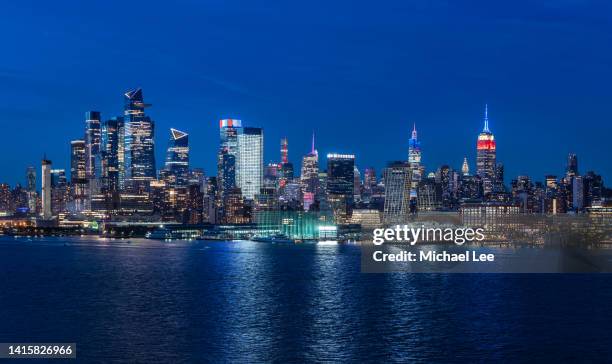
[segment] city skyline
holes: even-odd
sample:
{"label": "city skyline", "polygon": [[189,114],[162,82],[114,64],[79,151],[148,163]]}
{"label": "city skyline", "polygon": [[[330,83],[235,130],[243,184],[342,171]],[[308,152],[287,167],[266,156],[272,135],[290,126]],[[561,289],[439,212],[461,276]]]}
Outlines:
{"label": "city skyline", "polygon": [[[612,110],[606,107],[612,97],[609,38],[605,4],[493,4],[485,2],[466,7],[435,1],[424,4],[398,2],[374,8],[362,3],[311,4],[298,9],[293,3],[266,10],[252,4],[190,4],[160,9],[160,4],[80,4],[77,8],[64,4],[9,4],[3,12],[0,27],[5,34],[16,34],[5,41],[5,56],[0,64],[0,121],[6,134],[14,135],[28,129],[27,149],[20,138],[5,140],[1,147],[2,181],[23,184],[24,167],[36,165],[45,151],[57,166],[68,167],[65,139],[81,139],[82,112],[98,109],[104,119],[122,114],[118,95],[133,87],[143,86],[153,107],[147,111],[163,133],[173,127],[188,133],[192,142],[192,164],[203,167],[208,174],[215,170],[217,119],[233,117],[263,128],[269,141],[289,138],[291,163],[299,165],[299,157],[310,150],[310,136],[314,128],[322,157],[329,152],[355,153],[360,170],[372,165],[379,171],[391,160],[404,159],[413,123],[417,124],[424,154],[422,163],[429,169],[446,163],[459,170],[465,155],[474,171],[474,134],[481,130],[482,106],[489,103],[491,127],[501,146],[497,158],[504,161],[506,177],[526,174],[536,178],[563,170],[567,153],[580,155],[582,170],[595,170],[609,180],[612,176],[612,168],[606,157],[607,136],[612,132]],[[143,22],[158,23],[157,14],[164,13],[165,29],[133,26],[128,33],[118,13],[137,12]],[[278,148],[265,148],[264,162],[278,160]],[[157,147],[155,158],[160,169],[165,156],[164,147]],[[141,44],[136,55],[131,44]],[[157,145],[165,145],[165,140],[157,137]],[[219,21],[230,16],[234,22]]]}
{"label": "city skyline", "polygon": [[[410,149],[418,129],[419,136],[418,140],[420,165],[425,168],[424,178],[428,174],[436,171],[439,167],[448,166],[456,171],[461,171],[466,157],[470,170],[477,174],[477,169],[478,159],[476,154],[477,148],[473,148],[474,142],[479,142],[479,137],[472,141],[472,148],[467,148],[465,154],[460,158],[452,158],[457,160],[457,164],[448,162],[437,165],[429,165],[425,156],[425,162],[421,161],[420,146],[422,140],[420,127],[417,129],[417,123],[413,122],[406,139],[405,160],[410,161]],[[177,132],[186,135],[190,133],[187,131],[179,131],[176,127],[172,127],[167,130],[157,131],[163,135],[155,138],[153,146],[156,161],[155,166],[155,171],[159,172],[167,168],[167,152],[164,138],[168,132],[172,135]],[[528,176],[534,181],[544,181],[546,175],[555,175],[562,178],[567,161],[567,155],[574,154],[578,154],[570,151],[562,159],[562,166],[556,170],[552,170],[542,167],[546,172],[538,174],[532,175],[525,173],[514,175],[505,174],[504,183],[507,184],[513,179],[520,176]],[[381,178],[384,170],[389,162],[402,159],[401,157],[395,158],[391,158],[373,165],[366,165],[359,163],[359,153],[349,151],[344,153],[356,154],[355,165],[361,171],[373,167],[376,172],[377,178]],[[99,111],[84,111],[85,117],[80,127],[85,129],[85,140],[90,135],[91,114],[93,114],[99,119],[104,120],[103,124],[108,120],[112,121],[116,120],[118,116],[113,116],[105,119],[104,113]],[[60,161],[66,157],[60,154],[51,158],[52,153],[44,151],[42,158],[52,160],[55,168],[64,169],[71,172],[70,179],[76,169],[75,166],[71,166],[70,155],[74,153],[73,149],[68,155],[69,160],[66,166],[59,164],[56,160]],[[314,147],[316,131],[312,130],[312,139],[309,139],[311,150],[302,153],[291,148],[288,160],[293,163],[294,159],[299,166],[303,157],[312,152]],[[286,158],[281,150],[280,154],[274,147],[264,148],[264,156],[273,155],[268,159],[263,159],[264,166],[270,163],[277,163]],[[484,110],[481,116],[481,124],[480,135],[484,132],[494,134],[489,128],[489,117],[488,104],[484,104]],[[326,147],[321,148],[318,142],[316,150],[320,152],[319,163],[323,165],[327,164],[326,156],[328,152],[335,153],[342,148]],[[23,166],[25,172],[13,183],[9,182],[6,178],[0,180],[0,183],[8,183],[11,185],[15,185],[19,184],[23,186],[27,185],[27,168],[36,166],[34,162],[32,165]],[[582,155],[580,163],[581,168],[580,172],[594,171],[606,178],[604,166],[587,169],[584,165],[589,165],[588,160],[585,164],[585,159]],[[84,149],[86,165],[82,166],[82,173],[86,175],[91,167],[87,163],[90,158],[87,150]],[[204,172],[209,176],[217,176],[217,171],[216,166],[210,169],[204,168]],[[83,143],[84,138],[82,137],[65,141],[71,145],[74,150],[74,143]],[[129,99],[128,94],[137,92],[142,96],[142,88],[136,88],[129,91],[125,92],[124,96]],[[517,169],[507,166],[502,159],[500,162],[506,170]],[[192,161],[189,165],[190,168],[203,168]],[[190,149],[199,142],[192,139],[192,144],[190,144]],[[425,154],[426,156],[434,151],[427,148]],[[219,119],[222,120],[232,120],[241,122],[241,119]],[[280,138],[281,143],[286,142],[288,138]],[[283,130],[275,132],[283,136]],[[205,159],[215,159],[214,155],[211,157],[205,157]],[[296,144],[301,145],[300,140],[291,144]],[[216,127],[219,122],[217,119],[214,123]],[[189,154],[193,159],[193,151]],[[40,190],[40,182],[36,188]],[[145,103],[145,107],[152,106]],[[436,148],[436,145],[432,145],[431,148]],[[253,123],[247,122],[247,124],[254,125]],[[502,156],[508,153],[501,153]],[[85,177],[79,175],[78,178]],[[202,158],[194,158],[197,160]]]}

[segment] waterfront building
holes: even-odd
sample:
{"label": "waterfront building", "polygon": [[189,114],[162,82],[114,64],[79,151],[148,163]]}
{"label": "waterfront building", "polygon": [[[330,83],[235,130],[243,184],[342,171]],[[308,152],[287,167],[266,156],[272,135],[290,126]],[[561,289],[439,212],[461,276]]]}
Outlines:
{"label": "waterfront building", "polygon": [[484,127],[481,133],[479,134],[477,142],[477,174],[483,182],[484,193],[489,195],[493,190],[493,185],[495,178],[496,154],[496,142],[493,133],[489,130],[488,107],[489,106],[485,105]]}
{"label": "waterfront building", "polygon": [[273,211],[279,209],[278,205],[279,199],[277,195],[277,190],[273,187],[265,187],[265,186],[261,188],[260,193],[255,195],[255,203],[254,207],[255,211]]}
{"label": "waterfront building", "polygon": [[203,223],[204,199],[204,191],[201,183],[194,183],[190,182],[187,187],[186,208],[183,214],[183,220],[182,220],[184,224],[199,224]]}
{"label": "waterfront building", "polygon": [[51,172],[52,162],[45,158],[42,161],[42,180],[41,178],[42,186],[42,218],[45,220],[50,220],[52,217],[52,201],[51,178]]}
{"label": "waterfront building", "polygon": [[319,240],[334,239],[337,237],[336,226],[331,222],[332,217],[320,212],[310,212],[286,210],[282,211],[263,211],[254,213],[254,220],[257,225],[257,231],[259,236],[271,236],[280,234],[289,239],[302,241],[307,240]]}
{"label": "waterfront building", "polygon": [[375,209],[357,209],[357,208],[353,210],[350,223],[360,225],[363,230],[372,230],[381,227],[383,214],[379,210]]}
{"label": "waterfront building", "polygon": [[343,154],[331,153],[327,155],[327,197],[337,223],[341,224],[346,222],[350,218],[351,212],[354,202],[354,178],[355,156],[351,154]]}
{"label": "waterfront building", "polygon": [[188,134],[177,129],[171,128],[170,130],[170,134],[166,156],[165,166],[165,170],[170,177],[171,175],[171,184],[178,186],[186,186],[188,181],[189,173],[189,138]]}
{"label": "waterfront building", "polygon": [[401,223],[405,223],[410,213],[410,202],[412,186],[412,181],[411,174],[413,170],[412,165],[399,161],[390,163],[384,171],[385,190],[384,211],[383,220],[385,224]]}
{"label": "waterfront building", "polygon": [[145,114],[145,108],[152,105],[144,103],[142,88],[141,88],[124,93],[124,111],[123,162],[123,175],[125,187],[129,192],[139,194],[148,190],[150,182],[156,178],[156,170],[154,148],[154,123],[152,119]]}
{"label": "waterfront building", "polygon": [[225,192],[224,199],[224,223],[233,224],[244,224],[250,222],[250,212],[244,202],[243,194],[239,188],[233,188]]}
{"label": "waterfront building", "polygon": [[253,200],[256,194],[259,193],[263,183],[263,151],[264,147],[263,132],[262,128],[244,127],[239,130],[238,137],[238,156],[236,160],[236,185],[242,192],[244,199]]}

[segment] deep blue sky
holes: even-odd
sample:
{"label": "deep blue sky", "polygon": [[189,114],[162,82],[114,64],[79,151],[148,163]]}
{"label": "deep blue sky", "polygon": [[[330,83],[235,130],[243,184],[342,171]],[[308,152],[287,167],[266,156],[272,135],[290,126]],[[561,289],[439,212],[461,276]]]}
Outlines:
{"label": "deep blue sky", "polygon": [[506,181],[525,173],[539,180],[546,174],[563,174],[568,151],[578,153],[581,173],[593,168],[612,184],[612,5],[607,1],[550,0],[542,2],[528,1],[414,1],[194,1],[134,1],[14,2],[0,7],[0,123],[3,136],[0,163],[0,180],[11,183],[22,182],[27,165],[38,166],[45,151],[56,167],[69,169],[69,140],[82,137],[84,111],[101,110],[104,119],[121,113],[123,91],[143,86],[146,101],[154,105],[147,111],[156,122],[157,158],[161,166],[170,126],[189,132],[192,149],[192,165],[204,167],[208,174],[214,174],[219,118],[226,117],[241,118],[246,125],[265,127],[266,162],[278,159],[280,137],[289,137],[290,159],[297,165],[309,148],[311,132],[315,128],[319,152],[355,152],[360,169],[372,165],[379,170],[388,160],[405,159],[412,123],[416,121],[428,172],[445,163],[459,169],[465,155],[474,171],[476,134],[481,130],[484,104],[488,102],[492,129],[498,141],[498,159],[506,166]]}

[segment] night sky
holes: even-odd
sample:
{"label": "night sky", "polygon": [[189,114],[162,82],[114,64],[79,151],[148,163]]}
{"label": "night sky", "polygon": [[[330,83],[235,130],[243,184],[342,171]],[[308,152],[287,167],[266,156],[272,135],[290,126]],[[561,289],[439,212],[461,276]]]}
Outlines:
{"label": "night sky", "polygon": [[354,152],[359,169],[374,165],[378,171],[390,160],[407,159],[408,141],[413,122],[417,124],[427,173],[446,163],[459,170],[465,155],[475,172],[475,142],[481,128],[485,102],[489,104],[490,127],[497,139],[498,160],[505,164],[507,183],[521,173],[541,181],[545,174],[563,175],[568,152],[578,153],[580,173],[592,170],[602,174],[608,186],[612,183],[612,4],[608,1],[553,0],[540,2],[530,1],[422,1],[194,1],[143,1],[7,2],[0,5],[0,123],[2,132],[0,182],[24,183],[26,166],[34,164],[39,172],[41,158],[45,152],[56,168],[69,168],[69,140],[82,138],[85,110],[100,110],[104,119],[121,114],[124,91],[142,86],[145,100],[153,104],[147,113],[156,121],[156,151],[158,166],[162,165],[170,126],[190,133],[192,167],[203,167],[208,175],[215,174],[215,157],[218,144],[218,118],[242,118],[243,124],[265,128],[265,163],[279,159],[279,138],[288,136],[290,160],[298,167],[302,155],[309,151],[312,130],[316,130],[318,152]]}

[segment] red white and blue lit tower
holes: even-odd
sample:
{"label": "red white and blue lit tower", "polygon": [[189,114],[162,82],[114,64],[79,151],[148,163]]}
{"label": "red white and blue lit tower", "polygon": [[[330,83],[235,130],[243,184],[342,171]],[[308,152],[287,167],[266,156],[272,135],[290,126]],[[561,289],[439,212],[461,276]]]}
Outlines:
{"label": "red white and blue lit tower", "polygon": [[493,183],[495,179],[496,153],[496,142],[493,134],[489,129],[488,110],[488,106],[485,104],[484,126],[483,131],[479,134],[477,142],[477,175],[482,179],[484,192],[486,194],[491,192],[493,187]]}

